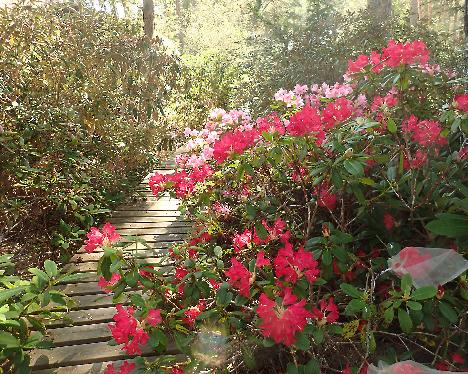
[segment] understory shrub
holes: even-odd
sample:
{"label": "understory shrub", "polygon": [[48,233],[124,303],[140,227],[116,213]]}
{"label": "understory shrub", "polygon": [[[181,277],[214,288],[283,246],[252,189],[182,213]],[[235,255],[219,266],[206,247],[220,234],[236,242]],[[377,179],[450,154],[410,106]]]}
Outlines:
{"label": "understory shrub", "polygon": [[[115,302],[128,297],[130,306],[119,305],[110,328],[115,342],[133,356],[150,350],[162,355],[153,363],[141,357],[119,369],[110,366],[106,372],[212,372],[376,373],[378,360],[393,365],[386,373],[423,373],[418,363],[441,370],[461,371],[465,366],[466,338],[465,324],[468,295],[465,253],[468,240],[466,168],[467,157],[468,95],[463,94],[459,79],[435,66],[423,41],[401,43],[391,40],[385,48],[349,61],[345,82],[331,85],[297,85],[291,90],[278,90],[271,113],[254,121],[245,111],[214,109],[203,130],[185,129],[187,153],[177,156],[178,170],[170,175],[153,174],[148,183],[156,196],[166,192],[182,200],[182,209],[194,222],[194,233],[185,243],[171,247],[167,256],[156,264],[138,261],[124,245],[111,243],[117,236],[112,227],[88,232],[87,251],[103,250],[99,265],[102,288],[114,292]],[[170,366],[176,347],[187,356]]]}
{"label": "understory shrub", "polygon": [[43,256],[56,257],[60,252],[67,253],[99,216],[107,212],[110,205],[120,200],[132,184],[139,183],[143,174],[155,161],[155,150],[164,130],[158,122],[165,98],[173,86],[177,67],[174,59],[165,53],[159,39],[149,39],[143,36],[139,25],[84,6],[58,3],[42,4],[27,6],[19,5],[1,9],[0,16],[0,248],[4,251],[11,251],[20,263],[33,264],[42,262]]}
{"label": "understory shrub", "polygon": [[75,304],[73,300],[58,289],[56,285],[61,282],[65,282],[77,279],[77,275],[61,272],[58,268],[56,263],[50,260],[45,261],[43,269],[35,268],[29,268],[30,278],[21,278],[14,275],[14,264],[11,260],[12,255],[0,255],[0,373],[30,373],[28,351],[33,349],[48,348],[53,346],[52,342],[46,337],[47,323],[64,317],[66,312]]}

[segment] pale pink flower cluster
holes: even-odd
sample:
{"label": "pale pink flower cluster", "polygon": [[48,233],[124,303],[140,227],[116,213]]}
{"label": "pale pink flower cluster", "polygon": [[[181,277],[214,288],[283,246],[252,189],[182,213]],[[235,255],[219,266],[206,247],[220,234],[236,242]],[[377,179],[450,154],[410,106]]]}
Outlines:
{"label": "pale pink flower cluster", "polygon": [[[291,107],[295,106],[296,108],[300,108],[304,106],[304,100],[301,96],[301,95],[294,91],[288,91],[284,89],[280,89],[274,96],[275,101],[280,101],[285,103],[287,107]],[[303,86],[296,85],[296,89],[299,86],[299,92],[303,92],[301,88],[303,87],[307,87],[308,86]]]}
{"label": "pale pink flower cluster", "polygon": [[228,112],[223,109],[215,108],[209,115],[204,129],[200,130],[187,128],[184,130],[184,134],[188,139],[183,148],[185,149],[184,153],[176,156],[175,160],[177,165],[184,168],[199,168],[204,166],[209,160],[213,159],[214,143],[219,140],[220,134],[231,128],[235,128],[239,131],[248,131],[252,129],[251,117],[245,112],[241,110],[232,110]]}
{"label": "pale pink flower cluster", "polygon": [[329,85],[324,83],[320,86],[315,84],[310,87],[310,91],[317,96],[323,97],[325,98],[332,99],[341,97],[346,96],[352,93],[354,89],[350,86],[352,85],[336,83],[333,85]]}

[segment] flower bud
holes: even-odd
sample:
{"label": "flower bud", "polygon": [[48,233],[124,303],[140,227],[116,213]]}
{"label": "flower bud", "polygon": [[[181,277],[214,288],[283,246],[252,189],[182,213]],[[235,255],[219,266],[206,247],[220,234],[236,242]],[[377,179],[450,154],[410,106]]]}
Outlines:
{"label": "flower bud", "polygon": [[353,156],[353,150],[352,148],[348,148],[345,152],[343,156],[345,158],[349,158]]}

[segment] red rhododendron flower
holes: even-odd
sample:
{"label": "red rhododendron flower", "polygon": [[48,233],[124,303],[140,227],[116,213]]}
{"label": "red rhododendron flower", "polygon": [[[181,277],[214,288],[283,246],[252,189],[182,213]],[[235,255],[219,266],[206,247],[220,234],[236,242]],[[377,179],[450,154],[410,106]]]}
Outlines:
{"label": "red rhododendron flower", "polygon": [[241,234],[236,233],[233,239],[234,250],[236,254],[237,253],[245,247],[249,245],[252,241],[252,232],[247,229]]}
{"label": "red rhododendron flower", "polygon": [[180,265],[176,267],[175,272],[175,278],[179,280],[182,280],[188,273],[189,275],[189,271],[184,268],[184,267]]}
{"label": "red rhododendron flower", "polygon": [[140,327],[138,321],[133,317],[134,309],[130,307],[125,308],[120,304],[116,306],[117,310],[117,314],[114,315],[113,319],[115,323],[109,325],[112,335],[117,344],[124,344],[124,349],[129,355],[141,354],[141,346],[145,346],[149,339],[149,335]]}
{"label": "red rhododendron flower", "polygon": [[392,215],[388,213],[385,213],[383,219],[384,224],[385,228],[389,231],[394,227],[394,219]]}
{"label": "red rhododendron flower", "polygon": [[456,95],[454,99],[456,108],[461,110],[468,111],[468,94],[458,94],[460,95]]}
{"label": "red rhododendron flower", "polygon": [[404,362],[400,363],[397,363],[392,366],[392,374],[424,374],[423,370],[409,363],[405,363]]}
{"label": "red rhododendron flower", "polygon": [[398,270],[402,268],[406,270],[411,267],[411,275],[414,277],[421,275],[426,271],[424,265],[416,267],[413,266],[423,263],[432,257],[429,253],[421,254],[417,247],[406,247],[400,251],[398,255],[399,257],[399,261],[394,263],[392,267],[396,274],[402,275],[401,271]]}
{"label": "red rhododendron flower", "polygon": [[294,344],[296,333],[303,330],[307,323],[307,318],[311,318],[311,312],[305,309],[306,300],[302,300],[298,302],[296,297],[292,294],[290,289],[286,287],[282,305],[277,304],[268,298],[266,294],[262,293],[259,299],[259,304],[256,312],[261,319],[260,328],[262,334],[267,337],[271,337],[277,344],[282,343],[288,346]]}
{"label": "red rhododendron flower", "polygon": [[354,110],[353,103],[345,97],[341,97],[333,102],[328,103],[322,114],[322,119],[325,129],[330,129],[338,123],[344,122],[352,116]]}
{"label": "red rhododendron flower", "polygon": [[369,65],[369,57],[365,55],[360,55],[355,59],[357,60],[350,60],[348,61],[348,65],[347,74],[351,74],[363,71],[366,66]]}
{"label": "red rhododendron flower", "polygon": [[122,365],[120,367],[118,371],[116,371],[113,365],[114,364],[108,364],[105,371],[104,370],[104,374],[128,374],[132,372],[136,367],[136,363],[131,363],[127,361],[124,361]]}
{"label": "red rhododendron flower", "polygon": [[403,167],[405,170],[412,169],[417,169],[422,167],[427,163],[428,157],[428,153],[420,149],[419,149],[415,152],[414,156],[412,156],[410,160],[406,159],[406,154],[403,161]]}
{"label": "red rhododendron flower", "polygon": [[162,322],[161,311],[160,309],[150,309],[146,318],[145,317],[145,322],[149,324],[150,326],[154,327],[160,323]]}
{"label": "red rhododendron flower", "polygon": [[348,362],[346,366],[341,372],[343,374],[352,374],[350,368],[350,367]]}
{"label": "red rhododendron flower", "polygon": [[121,236],[116,231],[115,227],[111,223],[107,223],[102,227],[102,231],[95,227],[91,227],[89,232],[87,234],[87,240],[85,240],[85,244],[84,249],[89,253],[93,252],[96,248],[115,242],[119,240]]}
{"label": "red rhododendron flower", "polygon": [[184,313],[184,318],[181,320],[190,327],[194,327],[196,319],[206,308],[206,304],[205,300],[200,300],[198,304],[187,309]]}
{"label": "red rhododendron flower", "polygon": [[109,293],[112,292],[112,286],[114,286],[121,278],[120,274],[118,273],[113,273],[110,280],[108,282],[102,275],[99,279],[98,284],[105,293]]}
{"label": "red rhododendron flower", "polygon": [[224,273],[229,277],[228,282],[231,286],[238,290],[239,294],[245,297],[250,297],[250,284],[252,275],[246,267],[235,258],[231,258],[231,268]]}
{"label": "red rhododendron flower", "polygon": [[337,199],[336,195],[330,192],[330,189],[329,184],[327,181],[323,181],[320,185],[315,187],[314,189],[314,193],[317,197],[317,202],[319,206],[325,207],[331,210],[334,210],[336,206]]}
{"label": "red rhododendron flower", "polygon": [[442,130],[441,124],[435,121],[426,120],[420,121],[413,115],[412,115],[402,123],[402,131],[411,135],[411,140],[421,145],[426,147],[430,146],[445,145],[447,142],[446,138],[445,138],[440,135]]}
{"label": "red rhododendron flower", "polygon": [[382,109],[382,107],[390,108],[395,106],[398,102],[398,100],[391,91],[385,97],[377,96],[375,96],[371,105],[371,110],[372,112],[376,112],[378,110]]}
{"label": "red rhododendron flower", "polygon": [[285,135],[285,127],[281,120],[276,113],[272,113],[265,117],[259,118],[256,120],[257,127],[260,133],[266,132],[271,133],[277,133],[281,135]]}
{"label": "red rhododendron flower", "polygon": [[227,132],[221,136],[221,138],[214,143],[213,157],[217,162],[219,164],[223,162],[232,154],[242,154],[246,148],[252,146],[259,137],[259,132],[256,130],[249,130],[247,131],[233,131]]}
{"label": "red rhododendron flower", "polygon": [[456,352],[451,354],[453,364],[454,363],[461,364],[461,365],[465,363],[465,360],[463,356],[459,353]]}
{"label": "red rhododendron flower", "polygon": [[429,51],[424,42],[417,40],[412,42],[402,43],[395,42],[394,40],[389,40],[387,47],[382,49],[382,60],[385,65],[391,67],[396,67],[401,64],[418,64],[422,65],[426,64],[429,59]]}
{"label": "red rhododendron flower", "polygon": [[333,296],[327,300],[322,299],[319,303],[319,308],[315,307],[312,310],[312,317],[316,319],[318,324],[322,325],[326,323],[333,323],[337,321],[339,317],[339,313],[338,308],[334,302]]}
{"label": "red rhododendron flower", "polygon": [[434,369],[445,371],[449,371],[450,367],[449,363],[446,361],[440,361],[436,363],[435,363],[434,367],[436,368]]}
{"label": "red rhododendron flower", "polygon": [[295,136],[315,135],[317,144],[320,145],[325,137],[325,133],[323,132],[323,128],[318,110],[314,109],[310,105],[306,105],[302,110],[298,112],[291,116],[287,131],[290,135]]}
{"label": "red rhododendron flower", "polygon": [[256,262],[256,267],[260,267],[270,265],[270,260],[265,258],[264,255],[265,255],[264,251],[260,251],[257,255]]}
{"label": "red rhododendron flower", "polygon": [[184,370],[181,368],[177,366],[175,366],[171,368],[171,374],[184,374]]}
{"label": "red rhododendron flower", "polygon": [[295,283],[301,278],[305,276],[310,283],[314,283],[320,271],[318,268],[318,263],[314,258],[312,253],[305,251],[303,247],[302,247],[295,253],[291,244],[289,243],[279,250],[274,262],[275,272],[278,278],[283,277],[285,281]]}

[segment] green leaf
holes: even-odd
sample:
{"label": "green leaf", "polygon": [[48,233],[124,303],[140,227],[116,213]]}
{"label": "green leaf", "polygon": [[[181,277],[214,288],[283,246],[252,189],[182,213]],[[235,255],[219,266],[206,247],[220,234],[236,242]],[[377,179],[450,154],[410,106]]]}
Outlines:
{"label": "green leaf", "polygon": [[20,347],[21,344],[19,340],[14,336],[10,333],[5,331],[0,331],[0,346],[8,348],[15,348]]}
{"label": "green leaf", "polygon": [[300,332],[299,331],[296,335],[296,339],[295,346],[299,349],[304,351],[308,351],[310,348],[310,342],[308,338],[304,333]]}
{"label": "green leaf", "polygon": [[394,318],[394,311],[393,307],[389,307],[391,308],[386,309],[383,315],[384,319],[384,321],[388,324],[392,322]]}
{"label": "green leaf", "polygon": [[332,256],[330,252],[330,251],[327,250],[322,253],[322,260],[323,264],[327,266],[332,264]]}
{"label": "green leaf", "polygon": [[439,309],[443,316],[452,323],[456,323],[458,320],[458,315],[456,311],[449,304],[442,302],[440,302],[439,305]]}
{"label": "green leaf", "polygon": [[364,309],[366,306],[365,302],[361,300],[356,299],[352,299],[348,304],[345,309],[345,314],[348,315],[352,315]]}
{"label": "green leaf", "polygon": [[308,374],[320,374],[320,364],[318,360],[314,358],[313,357],[305,366],[305,372]]}
{"label": "green leaf", "polygon": [[27,288],[24,286],[19,286],[21,287],[10,288],[12,289],[7,289],[0,291],[0,303],[2,303],[5,301],[10,299],[11,298],[21,294]]}
{"label": "green leaf", "polygon": [[316,328],[312,333],[312,334],[314,338],[314,342],[317,344],[321,344],[323,341],[324,337],[324,333],[323,329],[319,328]]}
{"label": "green leaf", "polygon": [[408,302],[407,300],[407,305],[410,309],[418,311],[422,309],[422,305],[421,303],[409,300]]}
{"label": "green leaf", "polygon": [[57,276],[58,274],[57,264],[53,261],[49,260],[46,260],[44,263],[44,267],[46,271],[50,278],[53,278]]}
{"label": "green leaf", "polygon": [[402,278],[401,279],[401,288],[403,292],[405,295],[409,295],[411,291],[412,281],[412,279],[410,274],[404,274]]}
{"label": "green leaf", "polygon": [[397,127],[395,121],[391,118],[389,118],[387,122],[387,128],[389,132],[393,134],[397,132]]}
{"label": "green leaf", "polygon": [[357,299],[362,298],[363,294],[363,292],[359,291],[357,288],[350,284],[346,283],[342,283],[340,286],[341,290],[347,295]]}
{"label": "green leaf", "polygon": [[417,289],[412,292],[411,296],[412,300],[416,301],[428,299],[432,298],[436,295],[437,291],[436,287],[432,286],[426,286]]}
{"label": "green leaf", "polygon": [[455,238],[468,236],[468,220],[465,216],[461,215],[454,214],[448,213],[441,213],[443,214],[438,214],[436,219],[430,222],[426,225],[426,229],[435,234],[448,237]]}
{"label": "green leaf", "polygon": [[257,222],[255,225],[255,227],[258,237],[262,240],[264,240],[268,238],[269,234],[261,222]]}
{"label": "green leaf", "polygon": [[407,333],[411,332],[413,325],[411,318],[408,313],[404,310],[400,308],[398,310],[398,318],[402,331]]}
{"label": "green leaf", "polygon": [[361,162],[356,160],[345,160],[343,164],[344,168],[352,175],[358,176],[362,176],[364,174],[364,170],[363,166]]}

